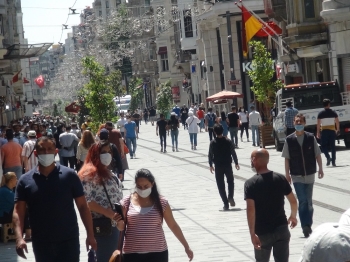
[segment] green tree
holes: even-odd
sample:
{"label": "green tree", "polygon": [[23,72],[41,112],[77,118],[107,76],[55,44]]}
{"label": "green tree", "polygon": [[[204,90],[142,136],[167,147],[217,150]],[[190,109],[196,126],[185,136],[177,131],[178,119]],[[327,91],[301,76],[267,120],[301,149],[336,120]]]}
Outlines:
{"label": "green tree", "polygon": [[80,95],[84,97],[84,101],[85,105],[90,112],[90,116],[92,117],[92,122],[93,132],[97,128],[100,123],[104,123],[107,121],[115,121],[116,119],[115,113],[116,109],[116,106],[113,99],[115,92],[113,86],[109,85],[107,79],[105,72],[105,68],[97,62],[95,60],[93,57],[86,57],[82,59],[83,69],[83,74],[89,77],[89,82],[80,91]]}
{"label": "green tree", "polygon": [[253,82],[253,86],[251,88],[254,94],[257,101],[263,104],[263,108],[265,117],[268,120],[269,110],[273,105],[275,98],[277,90],[283,87],[283,83],[279,80],[274,81],[272,80],[275,72],[274,67],[274,61],[271,57],[271,55],[266,48],[262,42],[258,41],[253,41],[249,43],[253,50],[253,57],[252,66],[253,70],[247,72]]}
{"label": "green tree", "polygon": [[171,81],[169,80],[164,83],[161,83],[159,87],[159,91],[157,95],[156,102],[157,106],[157,110],[160,114],[164,114],[166,116],[170,111],[172,107],[173,103],[171,87]]}
{"label": "green tree", "polygon": [[144,92],[142,84],[143,82],[141,78],[134,78],[130,81],[129,86],[129,92],[131,96],[131,99],[129,108],[131,111],[132,112],[136,110],[142,102],[142,100],[144,96]]}

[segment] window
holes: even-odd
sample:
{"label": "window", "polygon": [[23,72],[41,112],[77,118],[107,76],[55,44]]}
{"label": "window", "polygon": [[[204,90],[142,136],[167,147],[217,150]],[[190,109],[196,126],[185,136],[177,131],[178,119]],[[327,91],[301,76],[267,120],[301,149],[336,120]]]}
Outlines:
{"label": "window", "polygon": [[150,6],[150,0],[145,0],[145,6]]}
{"label": "window", "polygon": [[306,19],[315,18],[315,9],[314,0],[304,0],[304,7],[305,17]]}
{"label": "window", "polygon": [[99,13],[99,17],[102,17],[102,11],[100,9]]}
{"label": "window", "polygon": [[116,6],[120,5],[121,4],[121,0],[116,0]]}
{"label": "window", "polygon": [[168,57],[166,52],[165,54],[161,54],[161,65],[162,71],[169,71]]}
{"label": "window", "polygon": [[106,8],[109,8],[109,0],[106,0]]}
{"label": "window", "polygon": [[192,23],[191,10],[185,10],[183,11],[184,19],[184,23],[185,37],[193,37],[193,30]]}

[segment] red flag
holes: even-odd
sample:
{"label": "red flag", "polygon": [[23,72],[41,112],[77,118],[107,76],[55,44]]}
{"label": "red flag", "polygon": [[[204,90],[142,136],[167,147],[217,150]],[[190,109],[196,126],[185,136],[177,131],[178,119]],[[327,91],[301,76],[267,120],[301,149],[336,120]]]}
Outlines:
{"label": "red flag", "polygon": [[44,81],[44,79],[42,75],[40,75],[36,78],[35,78],[34,82],[35,80],[35,83],[40,87],[38,88],[43,88],[45,84]]}
{"label": "red flag", "polygon": [[18,73],[13,76],[12,83],[15,83],[19,81],[19,75],[22,70],[21,69]]}
{"label": "red flag", "polygon": [[24,85],[25,84],[29,83],[31,82],[24,77],[23,80]]}
{"label": "red flag", "polygon": [[282,34],[282,29],[272,21],[268,21],[270,22],[263,23],[263,29],[262,29],[258,32],[257,32],[256,36],[259,37],[266,37],[270,35],[271,36],[275,35],[275,31],[278,35]]}

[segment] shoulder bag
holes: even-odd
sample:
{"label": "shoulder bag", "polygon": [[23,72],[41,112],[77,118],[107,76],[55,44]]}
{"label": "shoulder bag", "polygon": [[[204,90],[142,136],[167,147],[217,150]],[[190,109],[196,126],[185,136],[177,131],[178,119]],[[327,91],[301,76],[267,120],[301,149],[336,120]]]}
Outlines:
{"label": "shoulder bag", "polygon": [[127,223],[127,215],[131,201],[131,194],[129,198],[129,203],[127,206],[125,216],[124,226],[124,230],[119,234],[118,245],[117,250],[114,251],[109,260],[109,262],[123,262],[124,260],[122,251],[124,242],[125,234]]}
{"label": "shoulder bag", "polygon": [[[93,219],[93,224],[94,236],[97,237],[106,236],[110,236],[112,233],[112,223],[111,219],[104,216],[102,217]],[[114,209],[110,199],[105,186],[104,182],[102,180],[102,184],[107,197],[109,202],[112,209],[113,211]]]}

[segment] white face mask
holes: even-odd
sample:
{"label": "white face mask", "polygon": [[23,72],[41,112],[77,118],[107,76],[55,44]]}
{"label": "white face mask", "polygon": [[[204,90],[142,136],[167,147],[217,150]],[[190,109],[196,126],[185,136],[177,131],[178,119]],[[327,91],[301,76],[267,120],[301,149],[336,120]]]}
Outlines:
{"label": "white face mask", "polygon": [[38,160],[38,161],[42,166],[47,167],[51,165],[53,162],[54,164],[55,158],[55,154],[42,154],[37,156]]}
{"label": "white face mask", "polygon": [[103,165],[108,166],[109,166],[112,160],[112,157],[110,153],[102,153],[104,154],[100,154],[100,160]]}
{"label": "white face mask", "polygon": [[136,190],[137,194],[142,198],[146,198],[150,195],[152,191],[152,187],[148,188],[144,190],[142,190],[138,188],[136,188]]}

